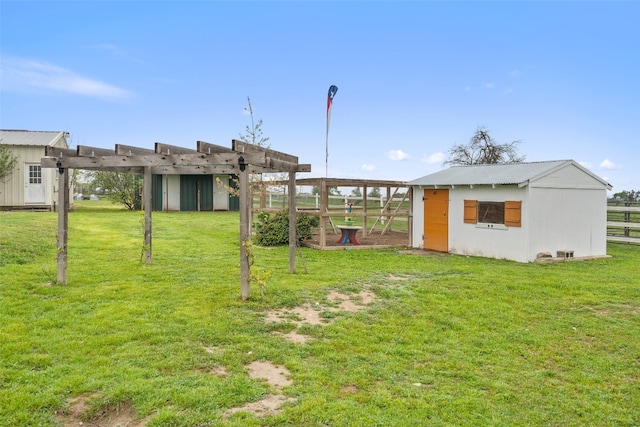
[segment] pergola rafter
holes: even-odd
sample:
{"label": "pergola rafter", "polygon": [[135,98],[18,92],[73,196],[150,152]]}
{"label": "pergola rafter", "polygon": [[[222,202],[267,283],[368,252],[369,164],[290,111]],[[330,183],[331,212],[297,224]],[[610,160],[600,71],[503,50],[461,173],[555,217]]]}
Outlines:
{"label": "pergola rafter", "polygon": [[[250,294],[250,267],[247,252],[247,243],[251,241],[249,175],[259,173],[289,173],[289,193],[295,195],[296,172],[311,172],[311,164],[300,164],[296,156],[249,144],[242,141],[232,140],[232,149],[198,140],[196,150],[156,142],[153,150],[145,148],[116,144],[114,150],[79,145],[75,150],[47,146],[40,165],[45,168],[56,168],[60,175],[60,187],[58,205],[58,222],[57,283],[67,284],[67,260],[69,193],[69,169],[141,173],[144,174],[143,188],[145,220],[144,251],[146,264],[152,263],[152,201],[151,180],[152,174],[233,174],[238,176],[240,195],[240,276],[241,296],[244,301]],[[295,273],[296,227],[296,207],[294,202],[289,205],[289,273]]]}

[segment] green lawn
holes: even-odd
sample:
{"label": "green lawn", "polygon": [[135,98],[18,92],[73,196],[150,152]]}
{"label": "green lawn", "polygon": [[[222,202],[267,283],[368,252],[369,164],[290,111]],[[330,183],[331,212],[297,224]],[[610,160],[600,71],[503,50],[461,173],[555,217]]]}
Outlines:
{"label": "green lawn", "polygon": [[[153,266],[140,263],[143,235],[141,214],[82,201],[69,217],[69,286],[54,286],[57,215],[45,212],[0,213],[0,426],[58,426],[55,414],[68,411],[70,399],[87,395],[91,405],[85,425],[91,425],[91,413],[125,404],[134,408],[138,419],[148,419],[148,426],[365,426],[470,425],[487,426],[640,426],[640,246],[609,244],[609,259],[553,264],[527,264],[464,256],[403,254],[394,250],[320,251],[302,248],[296,275],[288,274],[288,248],[255,248],[258,266],[272,271],[263,299],[255,286],[250,301],[240,302],[238,213],[153,213]],[[296,307],[306,303],[327,307],[327,292],[357,293],[366,288],[378,298],[360,312],[321,312],[334,323],[302,326],[298,331],[310,337],[305,344],[295,344],[274,333],[292,331],[294,323],[270,324],[263,322],[267,311]],[[260,418],[241,412],[222,418],[228,409],[257,401],[274,390],[266,382],[249,377],[245,365],[258,360],[284,366],[290,371],[293,384],[283,388],[284,395],[294,398],[279,414]],[[216,368],[224,368],[226,375],[210,374]]]}

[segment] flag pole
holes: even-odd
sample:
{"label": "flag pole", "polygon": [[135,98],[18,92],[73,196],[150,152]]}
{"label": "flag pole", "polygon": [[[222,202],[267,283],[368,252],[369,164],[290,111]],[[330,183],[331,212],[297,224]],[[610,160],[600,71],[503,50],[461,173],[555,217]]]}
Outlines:
{"label": "flag pole", "polygon": [[328,177],[328,161],[329,153],[328,144],[328,140],[330,121],[330,117],[333,100],[334,97],[337,92],[338,87],[334,85],[331,85],[328,90],[327,105],[326,130],[326,139],[325,146],[326,144],[325,163],[325,177]]}

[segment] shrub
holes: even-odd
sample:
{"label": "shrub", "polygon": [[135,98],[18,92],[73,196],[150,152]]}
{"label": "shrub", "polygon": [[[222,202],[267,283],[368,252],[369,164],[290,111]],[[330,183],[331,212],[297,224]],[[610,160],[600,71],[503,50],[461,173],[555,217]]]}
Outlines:
{"label": "shrub", "polygon": [[[272,215],[265,211],[257,213],[256,234],[256,243],[262,246],[275,246],[289,244],[289,220],[288,211],[282,210]],[[311,239],[313,228],[317,227],[319,223],[319,219],[317,217],[304,214],[297,214],[297,221],[296,234],[299,241]]]}

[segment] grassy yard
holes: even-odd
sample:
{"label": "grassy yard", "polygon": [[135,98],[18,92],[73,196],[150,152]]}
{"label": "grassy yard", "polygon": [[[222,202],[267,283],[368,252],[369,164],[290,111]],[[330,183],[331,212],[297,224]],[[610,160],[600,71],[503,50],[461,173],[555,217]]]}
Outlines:
{"label": "grassy yard", "polygon": [[[302,248],[296,275],[288,274],[288,248],[255,248],[258,267],[272,271],[263,299],[256,287],[249,302],[239,301],[238,213],[153,213],[153,266],[140,263],[143,234],[141,214],[84,202],[69,217],[69,286],[50,285],[55,278],[56,213],[39,212],[0,213],[0,426],[60,426],[74,399],[85,398],[84,426],[96,425],[100,414],[111,408],[128,407],[149,426],[369,426],[455,425],[504,426],[640,426],[640,246],[609,244],[610,259],[554,264],[523,264],[500,260],[444,255],[410,255],[395,250],[319,251]],[[268,361],[289,370],[291,383],[280,390],[289,400],[278,413],[260,418],[242,411],[227,415],[229,409],[258,401],[275,390],[273,385],[248,375],[247,364],[256,361]],[[265,315],[272,309],[290,310],[307,303],[316,308],[327,325],[303,324],[297,331],[310,339],[305,343],[290,342],[281,335],[296,329],[295,315],[286,323],[265,323]],[[331,290],[354,295],[365,289],[375,294],[375,300],[358,312],[327,310],[333,305],[326,297]]]}

